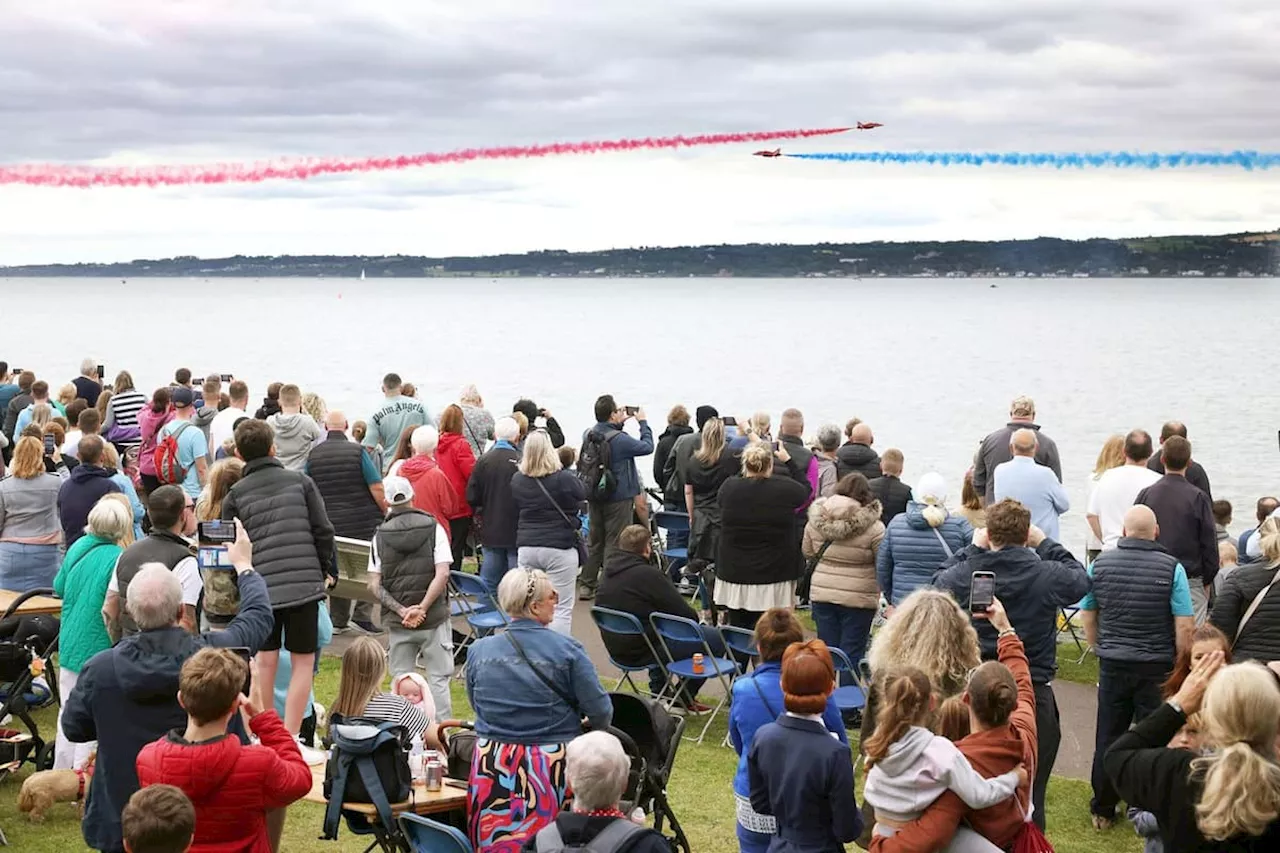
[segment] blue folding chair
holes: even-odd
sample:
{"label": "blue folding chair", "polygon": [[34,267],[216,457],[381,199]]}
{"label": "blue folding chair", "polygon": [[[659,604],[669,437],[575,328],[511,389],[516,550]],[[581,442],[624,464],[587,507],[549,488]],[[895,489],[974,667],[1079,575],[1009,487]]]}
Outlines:
{"label": "blue folding chair", "polygon": [[[654,524],[668,536],[672,533],[685,533],[687,543],[690,530],[690,517],[684,513],[664,510],[654,514]],[[671,548],[664,545],[661,554],[668,562],[668,569],[673,572],[679,569],[688,562],[688,547],[679,547]]]}
{"label": "blue folding chair", "polygon": [[842,674],[846,673],[850,675],[855,684],[837,687],[833,694],[833,698],[838,709],[843,713],[863,710],[866,705],[866,697],[865,686],[858,671],[843,650],[833,646],[829,647],[838,681]]}
{"label": "blue folding chair", "polygon": [[[667,614],[653,613],[650,617],[650,622],[661,643],[663,656],[659,659],[668,678],[668,683],[656,698],[660,701],[666,700],[666,708],[670,711],[680,696],[680,692],[672,677],[687,679],[718,679],[724,692],[710,714],[704,727],[695,741],[701,743],[715,716],[727,703],[731,694],[731,682],[738,669],[736,662],[730,659],[715,656],[702,633],[698,623],[689,618]],[[669,644],[677,642],[695,644],[701,647],[703,658],[701,672],[695,672],[692,657],[677,659],[672,655]],[[669,688],[671,692],[670,698],[665,697]]]}
{"label": "blue folding chair", "polygon": [[451,571],[449,585],[452,601],[460,607],[456,615],[462,616],[468,627],[466,635],[455,651],[455,658],[478,639],[507,626],[510,620],[490,594],[484,582],[479,576],[459,571]]}
{"label": "blue folding chair", "polygon": [[[643,625],[635,615],[622,611],[596,606],[592,606],[590,613],[602,636],[609,635],[620,637],[641,637],[654,662],[660,662],[660,657],[644,631]],[[650,695],[648,690],[642,691],[631,677],[632,673],[641,672],[648,673],[649,665],[627,665],[619,662],[609,653],[609,662],[623,674],[618,685],[628,684],[636,694]],[[609,645],[605,642],[606,652]]]}
{"label": "blue folding chair", "polygon": [[[719,626],[719,631],[729,652],[733,655],[752,659],[752,662],[759,657],[759,653],[753,632],[746,629],[727,625]],[[747,667],[742,665],[741,669],[745,674]]]}
{"label": "blue folding chair", "polygon": [[413,853],[473,853],[473,847],[465,835],[457,829],[413,813],[403,813],[398,818],[400,828]]}

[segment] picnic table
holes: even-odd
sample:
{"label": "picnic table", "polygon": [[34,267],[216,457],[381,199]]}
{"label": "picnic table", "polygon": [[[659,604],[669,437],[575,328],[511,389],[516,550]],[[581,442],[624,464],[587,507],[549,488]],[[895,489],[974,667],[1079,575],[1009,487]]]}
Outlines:
{"label": "picnic table", "polygon": [[[466,789],[444,784],[439,791],[427,791],[424,782],[418,781],[414,783],[412,798],[408,801],[392,805],[393,813],[413,812],[420,815],[424,815],[466,809],[467,793]],[[326,764],[311,766],[313,782],[310,792],[304,797],[305,801],[321,804],[327,804],[323,788]],[[344,811],[359,813],[376,819],[376,809],[372,804],[360,803],[343,803]]]}
{"label": "picnic table", "polygon": [[[61,599],[42,595],[38,595],[29,598],[18,607],[12,615],[18,616],[45,615],[52,615],[56,616],[61,613],[62,605]],[[0,589],[0,614],[5,614],[23,593]]]}

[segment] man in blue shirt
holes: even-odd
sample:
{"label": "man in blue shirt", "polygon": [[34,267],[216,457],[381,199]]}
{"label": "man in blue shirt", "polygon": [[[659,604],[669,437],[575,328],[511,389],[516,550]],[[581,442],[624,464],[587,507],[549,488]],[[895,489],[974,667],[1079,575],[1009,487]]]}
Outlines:
{"label": "man in blue shirt", "polygon": [[186,472],[181,486],[185,493],[194,498],[198,498],[207,479],[208,461],[208,440],[194,421],[196,409],[194,405],[195,395],[191,389],[183,386],[176,386],[171,393],[171,401],[175,411],[174,419],[163,427],[160,434],[162,441],[172,434],[178,446],[178,464]]}
{"label": "man in blue shirt", "polygon": [[[642,408],[637,407],[630,411],[626,407],[618,406],[611,394],[597,398],[594,408],[597,423],[588,431],[604,438],[609,448],[610,469],[616,482],[613,492],[603,500],[589,500],[589,559],[580,574],[578,595],[581,600],[594,600],[604,559],[618,550],[618,535],[633,522],[636,497],[641,494],[641,479],[634,459],[654,453],[653,434]],[[640,439],[633,438],[623,431],[623,425],[633,417],[639,422]]]}
{"label": "man in blue shirt", "polygon": [[1155,514],[1148,506],[1134,505],[1124,515],[1124,529],[1115,549],[1103,551],[1089,569],[1093,587],[1080,603],[1086,634],[1100,661],[1095,753],[1092,774],[1093,797],[1091,807],[1095,829],[1105,829],[1113,823],[1119,798],[1103,767],[1103,757],[1114,741],[1134,723],[1156,710],[1161,702],[1161,685],[1174,666],[1177,651],[1190,646],[1195,623],[1189,581],[1183,565],[1156,541],[1159,531]]}
{"label": "man in blue shirt", "polygon": [[994,469],[994,498],[996,502],[1011,497],[1023,504],[1031,512],[1031,524],[1041,530],[1047,538],[1058,542],[1060,538],[1059,516],[1071,507],[1066,491],[1051,469],[1038,464],[1035,459],[1039,443],[1037,433],[1030,429],[1019,429],[1013,433],[1010,442],[1012,458]]}

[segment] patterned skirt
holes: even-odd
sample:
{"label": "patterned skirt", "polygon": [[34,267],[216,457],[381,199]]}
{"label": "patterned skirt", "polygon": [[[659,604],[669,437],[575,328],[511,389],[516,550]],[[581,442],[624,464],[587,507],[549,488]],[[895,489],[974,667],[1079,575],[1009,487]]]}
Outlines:
{"label": "patterned skirt", "polygon": [[478,738],[473,759],[468,795],[469,836],[477,853],[519,853],[525,842],[555,820],[560,811],[569,808],[568,786],[565,770],[565,744],[523,745]]}

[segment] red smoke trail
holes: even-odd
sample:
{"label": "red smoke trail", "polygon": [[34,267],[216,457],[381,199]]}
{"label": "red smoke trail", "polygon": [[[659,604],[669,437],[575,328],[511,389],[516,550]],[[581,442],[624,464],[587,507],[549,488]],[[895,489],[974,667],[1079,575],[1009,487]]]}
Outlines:
{"label": "red smoke trail", "polygon": [[487,160],[521,159],[645,150],[677,149],[739,143],[756,143],[824,136],[842,133],[850,128],[822,128],[658,137],[457,150],[450,152],[367,158],[312,158],[274,162],[144,166],[138,167],[103,167],[36,164],[0,167],[0,184],[23,184],[47,187],[148,187],[202,184],[255,183],[270,180],[303,180],[322,175],[409,169],[421,166]]}

